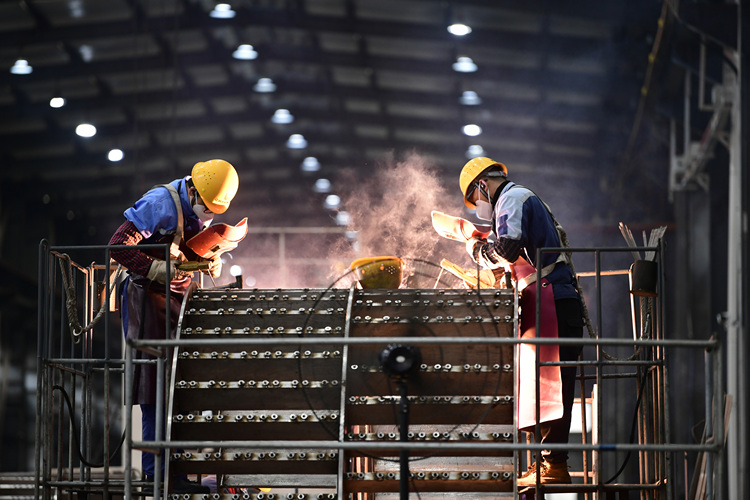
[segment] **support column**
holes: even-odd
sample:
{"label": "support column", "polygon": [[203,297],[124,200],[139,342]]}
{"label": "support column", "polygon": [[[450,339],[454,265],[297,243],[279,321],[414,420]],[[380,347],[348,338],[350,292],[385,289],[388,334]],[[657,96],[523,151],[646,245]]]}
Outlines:
{"label": "support column", "polygon": [[738,0],[738,45],[736,98],[733,103],[729,177],[728,224],[727,329],[726,370],[728,394],[733,398],[728,430],[727,449],[727,467],[728,485],[727,498],[746,498],[750,493],[748,477],[747,414],[748,340],[747,312],[748,308],[748,240],[747,235],[748,181],[750,168],[750,67],[747,63],[747,52],[750,48],[750,8],[744,8],[742,0]]}

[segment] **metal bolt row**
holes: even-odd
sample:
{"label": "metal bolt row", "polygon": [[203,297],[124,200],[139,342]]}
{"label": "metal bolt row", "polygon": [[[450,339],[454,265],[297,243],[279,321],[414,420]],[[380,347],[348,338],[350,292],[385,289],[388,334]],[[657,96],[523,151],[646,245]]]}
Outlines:
{"label": "metal bolt row", "polygon": [[293,493],[285,494],[263,493],[252,494],[248,493],[228,495],[217,493],[211,494],[194,495],[188,494],[173,494],[169,495],[169,500],[189,500],[197,498],[201,500],[220,500],[223,498],[229,498],[232,500],[314,500],[334,500],[337,498],[336,494],[315,494]]}
{"label": "metal bolt row", "polygon": [[192,307],[186,310],[186,315],[212,315],[239,314],[272,315],[284,315],[288,314],[292,315],[301,314],[344,314],[346,310],[344,307],[315,308],[311,307],[301,307],[294,309],[271,307],[267,308],[261,307],[249,307],[245,309],[226,308],[208,309],[204,307],[197,308]]}
{"label": "metal bolt row", "polygon": [[201,453],[183,452],[171,453],[171,461],[214,461],[218,460],[233,461],[287,461],[294,460],[317,461],[330,461],[338,459],[338,452],[320,452],[316,453],[296,452],[279,453],[275,452],[205,452]]}
{"label": "metal bolt row", "polygon": [[330,351],[322,351],[314,353],[310,350],[285,352],[280,350],[273,351],[256,351],[258,350],[247,351],[243,350],[238,353],[223,352],[213,351],[209,353],[202,353],[199,351],[188,352],[184,351],[179,354],[181,359],[199,359],[203,358],[218,359],[244,359],[248,358],[259,359],[281,359],[314,358],[339,358],[342,352],[338,350]]}
{"label": "metal bolt row", "polygon": [[449,300],[438,299],[434,303],[430,300],[420,300],[416,299],[409,301],[385,299],[382,304],[369,299],[367,300],[358,299],[354,302],[355,306],[375,307],[392,306],[398,307],[407,306],[428,306],[435,305],[438,307],[459,307],[463,306],[470,307],[492,307],[496,308],[501,306],[508,307],[512,305],[512,300],[508,299],[504,300],[495,300],[490,303],[481,299],[467,299],[463,301],[448,299]]}
{"label": "metal bolt row", "polygon": [[241,329],[234,329],[231,327],[219,327],[211,328],[195,327],[197,328],[188,327],[182,330],[182,333],[186,335],[228,335],[235,334],[239,335],[260,334],[323,334],[328,335],[334,333],[339,334],[343,332],[343,326],[327,326],[320,328],[314,328],[310,326],[305,328],[301,327],[270,326],[264,327],[257,326],[252,328],[248,327]]}
{"label": "metal bolt row", "polygon": [[244,388],[279,389],[296,389],[300,387],[315,388],[335,387],[339,385],[339,381],[336,379],[330,381],[325,379],[319,381],[301,380],[284,381],[276,380],[250,380],[246,381],[241,379],[236,381],[220,381],[210,380],[205,382],[180,380],[175,386],[179,389],[198,389],[209,388],[232,389]]}
{"label": "metal bolt row", "polygon": [[[316,420],[315,414],[303,412],[299,414],[292,413],[287,416],[274,413],[270,414],[260,413],[262,414],[237,414],[232,417],[235,422],[247,421],[250,422],[256,421],[261,422],[271,421],[288,422],[303,422]],[[222,414],[214,415],[206,415],[197,417],[192,414],[183,415],[179,414],[173,417],[173,421],[177,422],[181,422],[185,421],[190,422],[198,421],[211,422],[215,421],[222,422],[225,420],[230,421],[228,417]],[[329,420],[333,421],[338,419],[338,414],[334,413],[326,414],[322,413],[317,415],[317,419],[321,421]]]}
{"label": "metal bolt row", "polygon": [[[430,441],[441,440],[445,441],[474,440],[478,441],[501,440],[507,441],[512,439],[512,433],[501,433],[481,434],[477,432],[463,432],[456,434],[445,432],[442,433],[438,432],[429,433],[421,432],[409,432],[407,436],[409,440],[426,440]],[[400,435],[394,432],[385,433],[379,432],[375,434],[362,433],[352,434],[347,434],[347,440],[370,441],[391,441],[400,439]]]}
{"label": "metal bolt row", "polygon": [[429,316],[413,316],[410,318],[403,318],[399,316],[393,316],[373,317],[368,315],[364,316],[357,315],[353,317],[352,322],[355,323],[399,323],[403,322],[408,323],[461,323],[465,324],[472,323],[480,323],[491,322],[497,324],[503,322],[512,322],[514,318],[510,315],[489,317],[480,315],[472,316],[468,315],[462,318],[456,318],[453,316],[437,316],[433,318]]}
{"label": "metal bolt row", "polygon": [[[432,403],[439,404],[443,403],[452,404],[508,404],[513,402],[513,396],[509,395],[501,396],[407,396],[407,400],[411,403]],[[349,405],[376,404],[395,404],[399,402],[400,396],[379,396],[375,397],[365,396],[349,396],[348,401]]]}

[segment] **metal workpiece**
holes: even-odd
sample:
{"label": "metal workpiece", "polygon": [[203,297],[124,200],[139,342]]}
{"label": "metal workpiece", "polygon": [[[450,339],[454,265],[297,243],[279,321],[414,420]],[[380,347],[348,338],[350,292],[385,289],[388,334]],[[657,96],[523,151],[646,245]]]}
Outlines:
{"label": "metal workpiece", "polygon": [[[199,291],[185,301],[177,339],[212,339],[211,344],[175,347],[170,388],[173,414],[169,416],[170,441],[219,441],[227,445],[220,450],[184,451],[170,454],[170,468],[181,473],[220,473],[231,483],[243,487],[241,478],[270,473],[269,486],[303,487],[314,476],[333,475],[332,481],[349,492],[393,491],[398,479],[387,479],[390,456],[398,456],[400,450],[384,448],[372,453],[347,450],[343,456],[322,451],[236,449],[232,444],[244,440],[326,440],[400,442],[398,409],[409,407],[409,441],[515,442],[513,345],[465,343],[409,345],[409,339],[513,337],[517,323],[514,290],[346,290],[265,290]],[[483,448],[445,451],[429,472],[419,471],[413,478],[423,480],[426,491],[506,491],[512,486],[511,465],[500,471],[497,464],[509,460],[510,452]],[[295,338],[401,338],[403,343],[346,344],[322,347],[288,343]],[[383,355],[400,348],[418,357],[408,375],[395,376]],[[478,461],[468,478],[448,468],[451,456]],[[237,339],[265,339],[262,345],[237,343]],[[232,339],[232,344],[222,345],[223,339]]]}

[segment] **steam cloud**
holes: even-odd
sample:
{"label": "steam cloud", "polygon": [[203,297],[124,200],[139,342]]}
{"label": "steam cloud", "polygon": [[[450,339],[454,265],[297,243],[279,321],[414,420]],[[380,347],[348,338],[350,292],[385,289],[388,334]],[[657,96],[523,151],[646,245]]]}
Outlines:
{"label": "steam cloud", "polygon": [[445,252],[454,253],[459,244],[455,243],[444,245],[446,241],[439,238],[432,227],[431,210],[439,210],[459,215],[464,211],[457,188],[449,190],[442,184],[435,165],[425,158],[415,153],[411,153],[401,161],[391,158],[386,159],[375,171],[372,177],[365,182],[356,179],[351,172],[346,183],[354,188],[342,202],[342,206],[351,216],[351,229],[357,231],[360,256],[394,255],[403,258],[433,259],[439,253],[443,256]]}

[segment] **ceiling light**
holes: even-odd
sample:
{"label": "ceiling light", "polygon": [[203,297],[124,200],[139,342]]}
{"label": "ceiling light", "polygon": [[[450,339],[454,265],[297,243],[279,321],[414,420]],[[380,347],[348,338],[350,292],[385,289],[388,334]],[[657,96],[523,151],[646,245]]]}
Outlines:
{"label": "ceiling light", "polygon": [[64,106],[66,102],[64,98],[62,97],[52,97],[49,103],[50,107],[55,108],[60,108]]}
{"label": "ceiling light", "polygon": [[210,13],[210,17],[220,19],[230,19],[235,17],[236,13],[229,4],[225,3],[218,3]]}
{"label": "ceiling light", "polygon": [[290,149],[303,149],[307,147],[307,141],[302,134],[292,134],[287,141],[286,146]]}
{"label": "ceiling light", "polygon": [[67,6],[69,10],[71,17],[76,18],[80,18],[84,16],[85,12],[82,0],[73,0],[68,2]]}
{"label": "ceiling light", "polygon": [[460,56],[452,66],[455,71],[464,73],[473,72],[477,71],[478,67],[477,66],[470,57],[464,56]]}
{"label": "ceiling light", "polygon": [[272,122],[278,124],[288,124],[293,122],[294,118],[292,114],[286,109],[277,109],[271,119]]}
{"label": "ceiling light", "polygon": [[336,214],[335,220],[337,225],[342,226],[348,226],[351,222],[351,217],[349,213],[345,211],[341,211]]}
{"label": "ceiling light", "polygon": [[334,194],[331,194],[326,197],[325,201],[324,206],[329,209],[335,209],[339,207],[341,203],[340,197]]}
{"label": "ceiling light", "polygon": [[109,151],[107,156],[109,161],[113,162],[117,162],[122,160],[124,156],[124,154],[122,150],[118,149],[113,149]]}
{"label": "ceiling light", "polygon": [[487,156],[487,153],[481,145],[470,145],[466,151],[466,155],[467,159],[471,159],[477,157],[483,156]]}
{"label": "ceiling light", "polygon": [[84,62],[89,62],[93,59],[94,51],[93,47],[89,45],[83,45],[79,47],[79,53],[81,57]]}
{"label": "ceiling light", "polygon": [[28,62],[27,60],[23,59],[17,59],[13,65],[10,69],[11,74],[17,74],[21,75],[30,74],[33,70],[32,66]]}
{"label": "ceiling light", "polygon": [[464,91],[460,98],[460,103],[464,105],[478,105],[482,103],[481,99],[475,91]]}
{"label": "ceiling light", "polygon": [[448,32],[456,36],[464,36],[472,32],[472,28],[462,23],[454,23],[447,27]]}
{"label": "ceiling light", "polygon": [[327,179],[321,178],[316,181],[314,187],[314,191],[320,193],[326,193],[330,192],[331,186],[331,182]]}
{"label": "ceiling light", "polygon": [[276,86],[270,78],[260,78],[253,88],[256,92],[265,93],[273,92],[276,90]]}
{"label": "ceiling light", "polygon": [[254,49],[252,45],[246,44],[241,44],[233,53],[233,58],[240,60],[253,60],[257,58],[258,54]]}
{"label": "ceiling light", "polygon": [[480,135],[482,131],[481,127],[475,124],[466,124],[462,129],[463,133],[468,136],[472,137]]}
{"label": "ceiling light", "polygon": [[82,137],[93,137],[96,133],[96,128],[94,125],[86,123],[80,123],[76,128],[76,134]]}
{"label": "ceiling light", "polygon": [[321,167],[320,163],[318,159],[314,157],[306,157],[303,161],[301,165],[301,170],[305,172],[315,172],[319,171]]}

